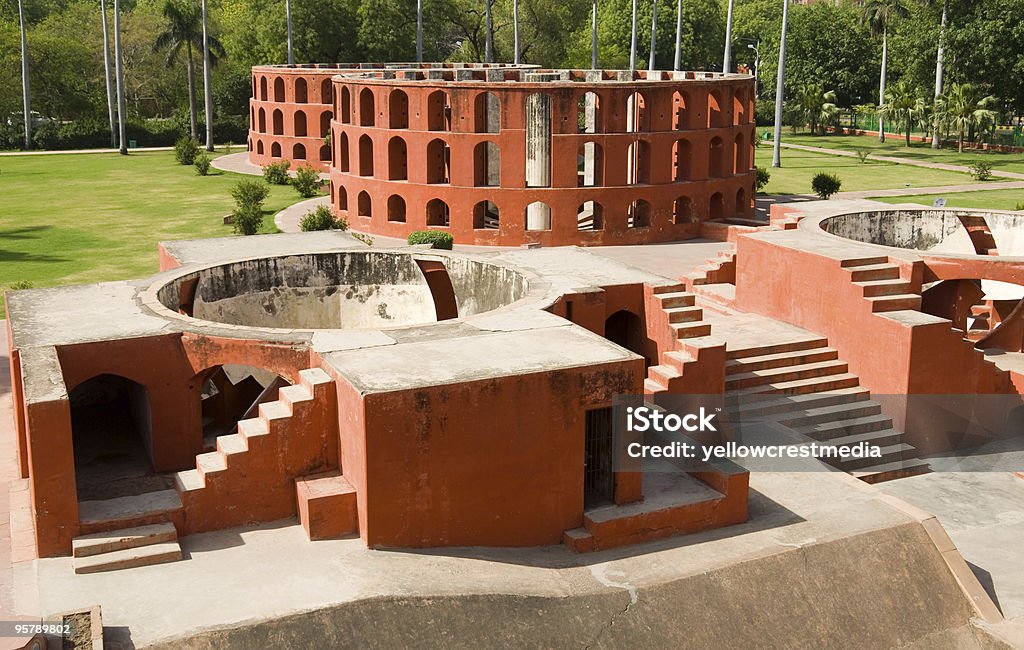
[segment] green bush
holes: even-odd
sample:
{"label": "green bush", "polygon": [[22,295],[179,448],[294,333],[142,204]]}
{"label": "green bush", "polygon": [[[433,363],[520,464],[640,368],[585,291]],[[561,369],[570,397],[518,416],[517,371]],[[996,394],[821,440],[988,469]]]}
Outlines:
{"label": "green bush", "polygon": [[208,175],[211,165],[211,158],[204,152],[198,155],[194,160],[194,164],[197,174],[204,176]]}
{"label": "green bush", "polygon": [[312,198],[318,194],[321,184],[321,180],[318,171],[309,165],[303,165],[296,168],[296,176],[292,180],[292,184],[300,196],[307,198]]}
{"label": "green bush", "polygon": [[812,180],[812,190],[822,199],[826,200],[831,196],[839,191],[841,187],[841,181],[836,175],[820,172]]}
{"label": "green bush", "polygon": [[756,171],[756,179],[755,184],[756,192],[761,192],[763,188],[767,185],[770,180],[770,173],[767,168],[755,167]]}
{"label": "green bush", "polygon": [[20,280],[22,281],[17,281],[11,284],[10,287],[11,290],[24,290],[33,288],[33,282],[25,280]]}
{"label": "green bush", "polygon": [[286,185],[289,181],[288,171],[290,166],[290,161],[284,160],[266,165],[263,169],[264,180],[273,185]]}
{"label": "green bush", "polygon": [[861,164],[866,164],[868,157],[871,153],[871,150],[866,148],[860,148],[856,150],[856,154]]}
{"label": "green bush", "polygon": [[182,137],[175,143],[174,148],[175,158],[180,164],[190,166],[194,164],[196,158],[200,152],[199,142],[190,137]]}
{"label": "green bush", "polygon": [[239,208],[249,207],[256,207],[261,209],[263,202],[269,194],[270,188],[264,183],[254,180],[242,180],[237,183],[230,193],[235,200]]}
{"label": "green bush", "polygon": [[968,167],[973,178],[980,181],[989,180],[992,176],[992,162],[985,160],[977,160]]}
{"label": "green bush", "polygon": [[344,231],[348,229],[348,224],[344,217],[336,220],[329,206],[321,205],[315,209],[306,214],[300,221],[300,228],[303,232],[318,231],[322,231],[336,229]]}
{"label": "green bush", "polygon": [[1024,203],[1017,203],[1015,209],[1015,211],[1024,211]]}
{"label": "green bush", "polygon": [[453,245],[453,238],[450,233],[436,230],[419,230],[411,233],[408,237],[407,241],[409,245],[425,244],[427,243],[432,244],[432,248],[451,250]]}
{"label": "green bush", "polygon": [[350,234],[352,237],[368,246],[368,247],[372,247],[374,243],[374,239],[370,236],[363,233],[353,231]]}
{"label": "green bush", "polygon": [[241,205],[232,212],[232,223],[235,233],[243,235],[253,235],[257,233],[262,225],[263,221],[263,215],[261,206],[257,205]]}

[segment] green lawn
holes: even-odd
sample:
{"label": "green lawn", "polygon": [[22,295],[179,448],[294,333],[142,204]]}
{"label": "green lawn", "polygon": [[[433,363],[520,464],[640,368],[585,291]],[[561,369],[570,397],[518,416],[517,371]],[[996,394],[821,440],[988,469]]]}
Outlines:
{"label": "green lawn", "polygon": [[823,171],[836,174],[842,182],[841,191],[852,191],[914,187],[927,187],[973,183],[971,177],[965,173],[929,169],[876,161],[861,162],[856,158],[815,153],[792,149],[782,149],[782,168],[770,168],[772,152],[770,142],[757,147],[756,159],[759,167],[768,167],[771,174],[770,182],[763,191],[769,194],[811,194],[811,180],[816,173]]}
{"label": "green lawn", "polygon": [[[231,187],[244,176],[212,170],[208,177],[199,177],[192,168],[176,164],[172,152],[139,152],[126,157],[115,154],[73,154],[0,157],[0,291],[19,281],[28,281],[38,287],[144,277],[158,271],[157,241],[166,240],[232,235],[231,227],[223,224],[223,216],[232,211]],[[301,199],[291,186],[274,186],[265,204],[264,232],[274,232],[272,214]]]}
{"label": "green lawn", "polygon": [[805,133],[794,135],[784,132],[781,142],[849,151],[870,149],[872,154],[903,157],[911,160],[952,164],[967,166],[980,158],[991,162],[994,170],[1024,173],[1024,154],[966,150],[961,155],[955,147],[932,150],[930,143],[921,143],[913,142],[907,149],[904,139],[899,136],[887,135],[885,144],[880,143],[877,136],[832,135],[814,136]]}
{"label": "green lawn", "polygon": [[916,203],[931,206],[936,198],[942,197],[947,199],[947,207],[977,208],[999,210],[1016,210],[1020,206],[1024,205],[1024,189],[1006,189],[1004,190],[991,190],[933,195],[923,195],[900,197],[889,197],[879,198],[875,200],[891,203]]}

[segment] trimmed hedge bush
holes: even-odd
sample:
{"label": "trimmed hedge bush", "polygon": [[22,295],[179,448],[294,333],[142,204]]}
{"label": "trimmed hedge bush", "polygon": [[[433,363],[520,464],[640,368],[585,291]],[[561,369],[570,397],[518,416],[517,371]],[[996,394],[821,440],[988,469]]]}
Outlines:
{"label": "trimmed hedge bush", "polygon": [[419,230],[411,233],[407,239],[407,243],[411,245],[424,244],[430,243],[434,249],[440,249],[451,250],[453,246],[453,237],[450,233],[436,230]]}
{"label": "trimmed hedge bush", "polygon": [[200,151],[199,143],[190,137],[182,137],[175,143],[174,150],[175,159],[181,164],[189,166],[193,165]]}
{"label": "trimmed hedge bush", "polygon": [[320,205],[315,209],[306,214],[300,221],[300,228],[303,232],[318,231],[322,231],[335,229],[344,231],[348,229],[348,223],[344,218],[336,219],[328,206],[324,205]]}
{"label": "trimmed hedge bush", "polygon": [[[33,148],[48,150],[60,150],[106,148],[112,146],[109,121],[99,118],[84,118],[58,125],[54,124],[42,125],[32,131]],[[188,121],[186,110],[184,120],[177,118],[130,119],[126,126],[126,139],[135,142],[138,147],[156,147],[173,146],[179,139],[188,135]],[[216,117],[214,124],[215,137],[218,142],[248,142],[248,115]],[[0,125],[0,149],[18,150],[24,148],[23,133],[20,125],[10,126],[3,121]],[[205,125],[200,120],[199,131],[205,132]]]}
{"label": "trimmed hedge bush", "polygon": [[312,198],[318,194],[321,184],[321,180],[318,171],[308,164],[300,166],[296,169],[296,177],[291,181],[298,194],[304,198]]}
{"label": "trimmed hedge bush", "polygon": [[269,194],[270,188],[264,183],[254,180],[243,180],[238,182],[230,192],[239,207],[262,207],[263,202]]}
{"label": "trimmed hedge bush", "polygon": [[285,185],[289,183],[289,177],[288,172],[291,162],[287,160],[283,160],[276,163],[269,164],[263,167],[263,175],[266,182],[275,185]]}
{"label": "trimmed hedge bush", "polygon": [[826,200],[831,196],[839,191],[841,187],[841,180],[835,175],[822,172],[814,176],[812,180],[812,190],[822,199]]}
{"label": "trimmed hedge bush", "polygon": [[202,152],[194,159],[194,166],[198,175],[203,176],[208,175],[211,164],[211,159],[207,153]]}

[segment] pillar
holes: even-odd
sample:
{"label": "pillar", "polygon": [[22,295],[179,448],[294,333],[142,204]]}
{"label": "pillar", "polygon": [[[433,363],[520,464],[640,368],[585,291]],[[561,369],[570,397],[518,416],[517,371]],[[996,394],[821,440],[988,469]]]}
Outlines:
{"label": "pillar", "polygon": [[[526,187],[551,187],[551,143],[552,139],[551,116],[551,97],[541,91],[527,96],[526,105]],[[527,230],[551,230],[551,208],[545,204],[532,203],[527,209]],[[538,73],[525,75],[524,82],[531,83],[552,81],[560,78],[559,74],[549,74]]]}

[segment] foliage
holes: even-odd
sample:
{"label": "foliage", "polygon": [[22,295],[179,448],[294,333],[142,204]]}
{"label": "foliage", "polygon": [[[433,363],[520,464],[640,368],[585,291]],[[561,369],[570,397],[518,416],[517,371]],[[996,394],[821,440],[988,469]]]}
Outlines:
{"label": "foliage", "polygon": [[362,233],[353,231],[348,233],[354,238],[368,246],[371,247],[373,246],[374,240],[372,236]]}
{"label": "foliage", "polygon": [[992,176],[992,164],[990,161],[978,159],[969,165],[970,174],[975,180],[984,181],[990,179]]}
{"label": "foliage", "polygon": [[200,150],[199,144],[193,137],[183,137],[178,139],[174,146],[174,150],[175,158],[180,164],[188,166],[193,165]]}
{"label": "foliage", "polygon": [[211,157],[205,152],[201,152],[195,159],[194,166],[198,175],[203,176],[207,176],[211,166]]}
{"label": "foliage", "polygon": [[282,160],[276,163],[271,163],[263,167],[263,175],[266,182],[275,185],[285,185],[289,183],[289,177],[288,172],[290,165],[290,161],[286,160]]}
{"label": "foliage", "polygon": [[804,124],[808,126],[812,134],[825,131],[826,127],[834,123],[838,115],[838,109],[836,105],[836,94],[831,91],[825,91],[819,83],[806,83],[798,91],[797,100]]}
{"label": "foliage", "polygon": [[925,101],[921,96],[919,90],[909,78],[903,78],[886,89],[885,100],[879,110],[880,115],[886,120],[904,124],[905,143],[908,148],[911,142],[911,129],[914,124],[929,124]]}
{"label": "foliage", "polygon": [[968,131],[972,129],[982,130],[994,123],[997,115],[992,108],[996,102],[995,96],[987,96],[979,99],[973,86],[967,83],[956,83],[951,85],[939,99],[937,110],[941,122],[957,131],[958,151],[962,154],[965,137]]}
{"label": "foliage", "polygon": [[453,238],[451,234],[447,232],[435,230],[418,230],[408,234],[407,243],[411,245],[424,244],[432,244],[431,248],[451,250],[453,245]]}
{"label": "foliage", "polygon": [[867,161],[871,153],[871,150],[866,148],[858,148],[855,152],[861,164],[865,164]]}
{"label": "foliage", "polygon": [[248,205],[244,206],[239,206],[231,213],[231,223],[236,234],[247,235],[254,235],[259,231],[263,224],[263,213],[261,207],[257,206]]}
{"label": "foliage", "polygon": [[824,172],[820,172],[813,177],[811,185],[812,189],[819,198],[826,200],[839,191],[841,187],[841,180],[835,175]]}
{"label": "foliage", "polygon": [[246,179],[238,182],[231,191],[231,195],[235,199],[237,207],[253,207],[262,208],[263,203],[271,191],[266,184],[259,181]]}
{"label": "foliage", "polygon": [[31,281],[21,280],[15,282],[10,285],[10,289],[16,291],[20,290],[24,290],[33,288],[33,284]]}
{"label": "foliage", "polygon": [[771,174],[767,168],[755,167],[756,171],[756,175],[755,186],[756,192],[760,193],[770,180]]}
{"label": "foliage", "polygon": [[311,198],[317,195],[321,186],[321,180],[318,171],[309,164],[297,167],[295,178],[291,181],[298,194],[304,198]]}
{"label": "foliage", "polygon": [[317,208],[307,213],[300,221],[300,228],[303,232],[314,231],[320,231],[336,229],[344,231],[348,229],[348,222],[344,217],[336,219],[333,214],[330,207],[326,205],[319,205]]}

